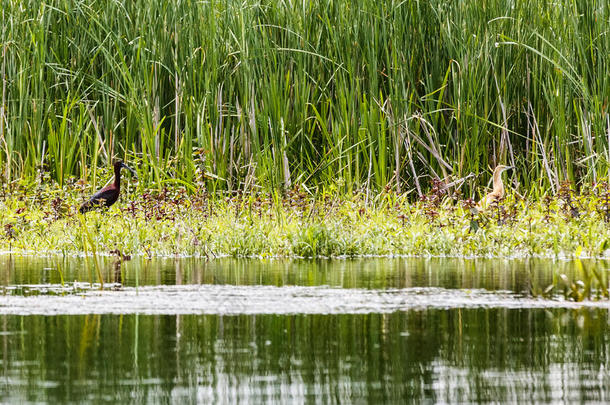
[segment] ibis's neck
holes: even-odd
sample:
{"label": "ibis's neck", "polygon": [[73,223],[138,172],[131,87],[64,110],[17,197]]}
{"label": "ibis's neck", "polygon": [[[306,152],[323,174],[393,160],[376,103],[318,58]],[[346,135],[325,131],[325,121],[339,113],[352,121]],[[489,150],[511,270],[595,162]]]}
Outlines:
{"label": "ibis's neck", "polygon": [[[121,172],[121,168],[122,167],[118,166],[114,168],[115,176],[114,181],[114,185],[118,191],[119,188],[120,190]],[[494,181],[494,186],[495,184],[495,179]]]}

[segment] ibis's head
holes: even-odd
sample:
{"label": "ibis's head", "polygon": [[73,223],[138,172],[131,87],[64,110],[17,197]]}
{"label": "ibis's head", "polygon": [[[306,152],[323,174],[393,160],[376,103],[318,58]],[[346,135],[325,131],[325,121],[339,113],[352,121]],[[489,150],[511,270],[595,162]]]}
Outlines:
{"label": "ibis's head", "polygon": [[130,171],[134,177],[136,180],[137,178],[137,172],[133,169],[125,164],[121,161],[118,161],[114,163],[114,165],[115,171],[124,168]]}

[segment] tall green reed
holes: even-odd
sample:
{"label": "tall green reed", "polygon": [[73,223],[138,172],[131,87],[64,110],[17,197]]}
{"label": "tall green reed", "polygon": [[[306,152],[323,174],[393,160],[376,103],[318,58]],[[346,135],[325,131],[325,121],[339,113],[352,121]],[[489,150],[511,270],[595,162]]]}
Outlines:
{"label": "tall green reed", "polygon": [[534,194],[557,190],[563,180],[589,182],[608,176],[610,153],[609,82],[609,5],[600,1],[516,3],[512,1],[485,3],[390,1],[260,2],[133,1],[127,2],[58,1],[54,2],[4,0],[2,16],[1,63],[0,156],[5,181],[34,175],[42,165],[62,184],[69,175],[95,179],[98,167],[117,157],[137,162],[144,183],[161,185],[173,178],[190,184],[203,183],[211,190],[283,189],[302,182],[308,187],[337,187],[345,191],[391,187],[401,191],[423,191],[433,178],[461,178],[488,172],[488,168],[502,162],[518,166],[512,185]]}

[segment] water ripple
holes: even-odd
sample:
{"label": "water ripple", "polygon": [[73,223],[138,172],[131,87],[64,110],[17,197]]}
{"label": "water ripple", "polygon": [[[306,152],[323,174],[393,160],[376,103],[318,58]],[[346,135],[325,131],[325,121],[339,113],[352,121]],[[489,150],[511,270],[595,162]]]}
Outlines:
{"label": "water ripple", "polygon": [[526,298],[507,291],[469,290],[426,287],[383,290],[351,289],[322,286],[313,287],[291,286],[276,287],[271,286],[197,285],[151,286],[113,290],[83,290],[79,294],[25,296],[8,294],[0,297],[0,314],[24,315],[91,314],[222,314],[226,315],[247,314],[339,314],[384,313],[409,310],[461,308],[570,308],[592,307],[610,309],[610,301],[588,301],[579,303],[557,299],[553,300]]}

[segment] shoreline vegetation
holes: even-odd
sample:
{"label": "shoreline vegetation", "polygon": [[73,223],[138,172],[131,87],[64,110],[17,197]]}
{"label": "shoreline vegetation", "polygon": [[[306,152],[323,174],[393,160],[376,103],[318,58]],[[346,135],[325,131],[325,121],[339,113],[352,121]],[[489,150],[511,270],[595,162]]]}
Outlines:
{"label": "shoreline vegetation", "polygon": [[[93,256],[91,271],[95,270],[100,288],[104,288],[108,266],[101,265],[101,256],[113,256],[114,277],[121,279],[121,264],[139,255],[145,261],[157,257],[198,257],[209,259],[224,257],[269,259],[399,257],[458,257],[469,260],[477,257],[510,259],[529,258],[574,259],[575,270],[569,275],[554,269],[552,283],[541,288],[531,277],[528,295],[539,298],[563,298],[575,301],[608,299],[610,291],[605,260],[596,260],[597,265],[585,265],[579,258],[609,259],[610,253],[610,183],[604,182],[576,191],[564,182],[556,196],[547,196],[538,202],[523,200],[512,194],[480,213],[473,199],[463,199],[457,191],[439,185],[415,202],[409,193],[398,194],[389,189],[378,194],[358,193],[348,196],[333,191],[310,194],[297,187],[284,193],[226,194],[188,193],[183,186],[143,191],[125,182],[126,191],[121,201],[106,210],[95,210],[83,215],[78,212],[79,204],[91,192],[92,186],[71,180],[71,185],[62,188],[39,182],[22,183],[9,190],[3,186],[0,201],[0,254],[51,256]],[[60,271],[62,289],[65,282]]]}
{"label": "shoreline vegetation", "polygon": [[77,213],[78,206],[93,187],[83,184],[52,188],[42,183],[23,184],[0,195],[0,251],[60,255],[99,255],[119,251],[126,255],[154,256],[247,257],[275,258],[306,257],[409,256],[499,257],[544,257],[555,258],[606,257],[610,255],[610,185],[604,182],[577,192],[564,183],[557,196],[548,196],[537,202],[522,200],[513,194],[480,214],[475,208],[476,202],[439,186],[414,202],[409,194],[398,194],[390,190],[374,195],[359,193],[347,196],[333,192],[309,194],[297,186],[286,193],[230,194],[190,194],[182,187],[140,191],[125,181],[124,194],[116,205],[105,211],[93,211],[83,216]]}

